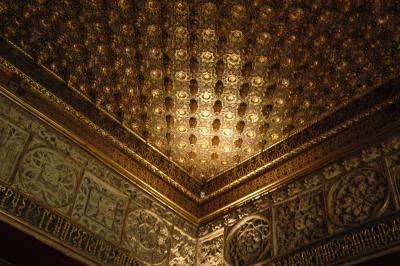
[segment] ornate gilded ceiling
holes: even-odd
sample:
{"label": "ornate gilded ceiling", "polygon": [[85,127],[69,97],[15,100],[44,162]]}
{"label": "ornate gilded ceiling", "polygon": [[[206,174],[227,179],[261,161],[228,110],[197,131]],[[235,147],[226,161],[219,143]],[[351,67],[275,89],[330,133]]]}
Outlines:
{"label": "ornate gilded ceiling", "polygon": [[398,73],[398,60],[399,18],[393,15],[392,5],[388,1],[365,3],[361,1],[193,1],[99,1],[3,1],[0,9],[2,20],[1,34],[82,93],[153,147],[160,151],[196,178],[208,180],[322,118]]}
{"label": "ornate gilded ceiling", "polygon": [[[331,141],[331,146],[309,151],[314,146],[391,104],[398,90],[389,82],[399,76],[400,64],[400,12],[397,1],[326,1],[196,0],[192,1],[142,0],[103,1],[99,0],[52,1],[48,0],[24,1],[0,0],[0,55],[26,73],[30,71],[32,78],[61,100],[52,100],[58,104],[65,103],[65,109],[100,135],[96,137],[87,131],[88,138],[101,150],[110,151],[110,157],[126,170],[133,172],[142,181],[197,216],[202,217],[281,180],[319,159],[327,157],[333,146],[348,145],[346,141],[337,137]],[[126,154],[118,157],[104,140],[108,141]],[[51,78],[45,77],[32,68],[44,67]],[[392,117],[383,115],[379,123],[383,125]],[[355,132],[349,139],[356,139],[361,133]],[[13,52],[2,46],[14,45]],[[58,77],[58,82],[49,82],[54,77]],[[31,62],[20,63],[22,57]],[[361,130],[368,126],[358,125]]]}

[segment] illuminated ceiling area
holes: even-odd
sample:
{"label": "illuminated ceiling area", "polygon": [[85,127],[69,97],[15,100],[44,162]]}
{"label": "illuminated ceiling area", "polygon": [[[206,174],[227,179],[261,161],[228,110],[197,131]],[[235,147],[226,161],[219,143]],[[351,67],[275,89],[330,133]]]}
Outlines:
{"label": "illuminated ceiling area", "polygon": [[400,18],[391,14],[392,4],[387,1],[374,1],[361,5],[362,1],[263,1],[259,0],[215,1],[161,1],[153,0],[130,1],[126,0],[114,1],[12,1],[2,0],[0,4],[0,12],[2,19],[1,35],[22,49],[35,60],[65,81],[73,89],[77,90],[143,140],[165,155],[167,159],[179,165],[190,176],[204,183],[236,165],[276,144],[324,117],[398,74],[398,46],[400,34]]}

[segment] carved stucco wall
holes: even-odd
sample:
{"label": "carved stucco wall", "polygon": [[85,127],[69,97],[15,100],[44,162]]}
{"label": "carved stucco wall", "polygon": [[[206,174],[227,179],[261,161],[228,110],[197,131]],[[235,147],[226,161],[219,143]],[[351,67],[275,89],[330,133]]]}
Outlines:
{"label": "carved stucco wall", "polygon": [[[392,215],[398,215],[400,186],[400,136],[394,133],[375,144],[365,147],[321,168],[296,179],[283,187],[221,217],[199,228],[198,257],[198,265],[250,265],[256,262],[262,262],[268,265],[280,265],[278,260],[289,256],[297,250],[314,244],[325,239],[335,239],[340,236],[352,233],[370,222],[381,220],[385,217]],[[372,242],[364,243],[354,236],[358,249],[367,248]],[[348,258],[354,250],[354,246],[350,250],[346,250]],[[302,258],[296,257],[291,263],[300,262]],[[335,260],[335,254],[328,253],[330,259]],[[383,240],[381,236],[372,236],[372,239]],[[398,239],[392,236],[393,241]]]}
{"label": "carved stucco wall", "polygon": [[3,96],[0,97],[0,181],[21,192],[39,202],[48,209],[55,211],[105,240],[114,244],[144,263],[154,265],[195,265],[196,230],[176,214],[163,205],[129,182],[83,150],[21,109]]}

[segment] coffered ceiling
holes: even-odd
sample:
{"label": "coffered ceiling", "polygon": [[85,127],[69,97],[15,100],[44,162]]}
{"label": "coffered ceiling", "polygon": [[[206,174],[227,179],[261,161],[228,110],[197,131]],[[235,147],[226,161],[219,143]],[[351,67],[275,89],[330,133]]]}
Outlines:
{"label": "coffered ceiling", "polygon": [[[196,194],[208,182],[226,184],[221,178],[241,175],[235,169],[251,158],[267,155],[277,143],[281,143],[370,91],[397,76],[399,72],[400,15],[396,1],[268,1],[254,0],[216,1],[198,0],[192,1],[134,0],[104,1],[100,0],[78,1],[22,1],[0,0],[1,35],[20,49],[35,61],[67,83],[69,90],[80,93],[82,100],[91,102],[100,113],[105,112],[131,133],[140,145],[148,147],[140,156],[152,153],[150,163],[161,170],[169,168],[172,176],[182,176],[184,180],[192,179],[196,183],[191,190]],[[239,172],[244,176],[255,169],[250,169]]]}

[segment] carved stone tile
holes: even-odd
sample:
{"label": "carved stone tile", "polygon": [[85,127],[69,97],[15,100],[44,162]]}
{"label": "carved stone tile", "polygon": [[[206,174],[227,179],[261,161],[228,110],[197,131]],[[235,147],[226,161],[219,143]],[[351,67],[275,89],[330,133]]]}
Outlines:
{"label": "carved stone tile", "polygon": [[330,189],[327,200],[329,218],[335,225],[343,227],[359,225],[379,216],[384,212],[388,205],[389,201],[389,194],[388,181],[385,175],[380,171],[373,168],[359,168],[341,177]]}
{"label": "carved stone tile", "polygon": [[115,243],[119,243],[122,229],[122,224],[125,213],[127,207],[128,199],[125,195],[100,180],[95,176],[89,172],[85,172],[77,197],[72,214],[72,218],[90,230],[100,235],[104,238]]}
{"label": "carved stone tile", "polygon": [[18,187],[28,194],[53,208],[61,208],[64,212],[68,211],[68,207],[72,204],[75,197],[76,190],[80,175],[82,170],[74,161],[67,156],[47,147],[39,147],[28,151],[22,158],[18,170],[17,177]]}
{"label": "carved stone tile", "polygon": [[13,124],[0,116],[0,179],[1,179],[7,182],[9,181],[15,169],[16,164],[29,137],[29,133],[18,127]]}
{"label": "carved stone tile", "polygon": [[262,215],[250,215],[240,221],[230,229],[225,241],[224,253],[225,261],[230,265],[252,265],[265,259],[271,253],[271,224],[269,219]]}
{"label": "carved stone tile", "polygon": [[172,236],[172,244],[170,253],[169,266],[178,266],[195,265],[195,260],[196,240],[185,233],[181,230],[175,227]]}
{"label": "carved stone tile", "polygon": [[143,261],[152,265],[159,264],[167,260],[171,244],[171,227],[160,217],[152,211],[144,209],[134,209],[127,216],[124,232],[124,241],[136,257]]}
{"label": "carved stone tile", "polygon": [[279,254],[281,254],[311,243],[328,235],[325,217],[323,194],[319,191],[314,191],[307,194],[299,196],[275,207],[275,222],[277,237],[277,249]]}
{"label": "carved stone tile", "polygon": [[226,265],[224,264],[223,251],[223,247],[224,239],[223,234],[217,236],[210,239],[207,239],[200,241],[198,251],[198,265],[201,266],[207,266],[211,265],[220,266]]}
{"label": "carved stone tile", "polygon": [[386,160],[390,173],[394,180],[395,184],[395,191],[396,195],[400,200],[400,152],[398,152],[387,157]]}

